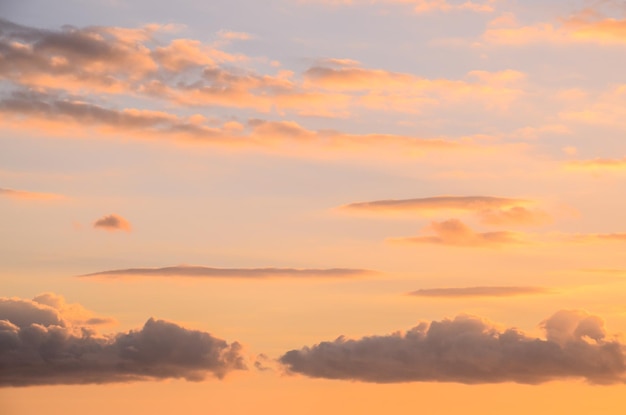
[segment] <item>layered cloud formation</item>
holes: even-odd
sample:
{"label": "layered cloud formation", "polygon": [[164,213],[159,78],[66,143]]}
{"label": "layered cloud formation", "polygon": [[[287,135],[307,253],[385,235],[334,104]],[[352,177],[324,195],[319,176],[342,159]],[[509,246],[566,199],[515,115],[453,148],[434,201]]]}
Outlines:
{"label": "layered cloud formation", "polygon": [[440,321],[424,322],[404,333],[399,332],[382,336],[374,336],[353,340],[340,337],[334,341],[326,342],[285,353],[280,360],[290,372],[312,377],[382,383],[423,381],[430,382],[457,382],[469,384],[511,382],[534,384],[560,379],[581,378],[593,383],[620,383],[626,381],[626,345],[607,338],[602,319],[581,311],[562,310],[541,323],[546,335],[544,339],[531,337],[514,328],[502,329],[483,319],[474,316],[464,315]]}
{"label": "layered cloud formation", "polygon": [[0,386],[22,386],[52,384],[79,384],[121,382],[175,378],[199,381],[210,375],[221,378],[229,372],[246,368],[240,344],[236,342],[230,344],[205,332],[186,329],[174,323],[150,318],[141,329],[110,335],[99,335],[93,327],[109,320],[91,315],[80,305],[66,303],[62,297],[52,294],[45,294],[32,300],[0,297]]}

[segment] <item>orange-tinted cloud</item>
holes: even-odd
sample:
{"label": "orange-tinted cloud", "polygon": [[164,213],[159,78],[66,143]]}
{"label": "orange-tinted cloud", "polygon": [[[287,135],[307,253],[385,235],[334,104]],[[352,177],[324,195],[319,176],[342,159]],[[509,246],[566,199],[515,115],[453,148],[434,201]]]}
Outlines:
{"label": "orange-tinted cloud", "polygon": [[446,214],[453,212],[476,214],[481,222],[489,225],[502,226],[506,225],[519,226],[541,225],[550,222],[551,218],[547,213],[537,209],[532,209],[525,206],[534,203],[530,200],[483,196],[440,196],[434,197],[398,200],[382,200],[367,202],[354,203],[339,207],[344,211],[380,213],[384,214],[405,213],[412,213],[430,215],[439,213]]}
{"label": "orange-tinted cloud", "polygon": [[496,209],[512,207],[530,202],[522,199],[518,199],[484,196],[440,196],[436,197],[418,198],[413,199],[381,200],[365,202],[352,203],[341,207],[341,209],[349,210],[379,212],[400,211],[423,212],[457,210],[461,211],[478,212],[488,209]]}
{"label": "orange-tinted cloud", "polygon": [[240,343],[235,342],[230,344],[205,332],[187,329],[174,323],[150,318],[141,329],[104,336],[97,333],[88,325],[66,319],[66,315],[75,315],[76,308],[84,313],[82,306],[66,304],[62,297],[51,294],[44,294],[31,301],[14,298],[0,298],[0,364],[2,371],[0,386],[22,386],[56,384],[77,384],[123,382],[172,378],[182,378],[193,381],[199,381],[210,375],[221,378],[233,370],[246,369]]}
{"label": "orange-tinted cloud", "polygon": [[477,287],[447,288],[440,288],[422,289],[409,293],[409,295],[421,297],[452,298],[481,297],[505,297],[525,295],[545,294],[553,292],[552,290],[542,287],[507,286],[481,286]]}
{"label": "orange-tinted cloud", "polygon": [[0,188],[0,196],[16,199],[25,200],[52,200],[61,198],[62,196],[55,194],[50,193],[32,192],[23,190],[19,190],[7,188]]}
{"label": "orange-tinted cloud", "polygon": [[62,96],[28,91],[16,91],[10,96],[0,101],[0,126],[11,129],[44,132],[48,135],[91,137],[95,135],[112,136],[124,133],[138,139],[166,139],[183,144],[210,144],[234,147],[254,147],[276,152],[284,147],[302,154],[316,154],[314,150],[324,149],[326,155],[338,152],[353,154],[357,151],[370,152],[375,143],[377,157],[386,153],[411,157],[434,151],[453,151],[461,154],[496,150],[505,148],[470,137],[450,138],[426,138],[388,134],[350,134],[332,130],[310,130],[292,121],[267,121],[254,119],[245,124],[229,121],[220,126],[206,123],[203,116],[180,117],[170,113],[129,108],[120,110],[109,108],[83,101],[69,99]]}
{"label": "orange-tinted cloud", "polygon": [[478,233],[473,230],[458,219],[452,219],[440,222],[434,221],[425,229],[434,235],[400,238],[394,238],[390,241],[397,242],[423,244],[434,244],[464,247],[495,247],[523,243],[518,234],[506,231]]}
{"label": "orange-tinted cloud", "polygon": [[546,43],[565,44],[588,43],[626,45],[626,19],[618,19],[604,15],[601,11],[592,9],[584,9],[557,22],[546,22],[525,26],[519,25],[512,14],[503,15],[495,19],[483,35],[483,39],[489,43],[511,45],[519,45],[535,43]]}
{"label": "orange-tinted cloud", "polygon": [[626,158],[621,159],[599,158],[595,158],[597,159],[571,161],[567,163],[567,167],[572,169],[581,170],[613,170],[617,171],[626,170]]}
{"label": "orange-tinted cloud", "polygon": [[180,265],[176,266],[159,268],[136,268],[104,271],[83,275],[80,277],[100,277],[113,278],[136,277],[178,277],[201,278],[234,278],[261,279],[282,277],[299,279],[318,278],[349,278],[366,276],[374,273],[374,271],[359,269],[331,268],[332,269],[304,269],[282,268],[216,268],[201,266]]}
{"label": "orange-tinted cloud", "polygon": [[440,321],[423,322],[408,331],[379,336],[371,336],[353,340],[342,337],[286,353],[279,359],[290,372],[317,378],[340,379],[380,383],[409,382],[457,382],[471,384],[510,382],[534,384],[563,379],[583,379],[596,384],[623,383],[626,379],[626,345],[607,338],[602,319],[582,311],[563,310],[556,313],[542,323],[546,339],[531,337],[514,328],[503,330],[482,318],[466,315]]}
{"label": "orange-tinted cloud", "polygon": [[110,214],[103,217],[94,222],[93,227],[103,229],[109,231],[123,231],[130,232],[132,227],[130,223],[124,218],[118,215],[114,214]]}

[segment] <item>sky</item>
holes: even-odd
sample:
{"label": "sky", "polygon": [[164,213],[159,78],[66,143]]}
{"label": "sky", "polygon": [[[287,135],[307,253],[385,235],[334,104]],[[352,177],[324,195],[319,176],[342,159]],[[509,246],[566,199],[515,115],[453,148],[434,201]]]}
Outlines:
{"label": "sky", "polygon": [[626,2],[615,0],[284,0],[176,1],[114,0],[0,1],[0,413],[9,415],[86,413],[285,414],[393,413],[482,414],[623,413],[626,406],[626,256],[626,195]]}

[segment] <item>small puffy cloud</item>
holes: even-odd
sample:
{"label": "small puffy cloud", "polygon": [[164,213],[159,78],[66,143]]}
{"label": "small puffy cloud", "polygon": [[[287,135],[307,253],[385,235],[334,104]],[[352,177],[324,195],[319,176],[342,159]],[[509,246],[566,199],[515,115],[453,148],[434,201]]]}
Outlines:
{"label": "small puffy cloud", "polygon": [[434,221],[425,229],[434,235],[400,238],[395,238],[390,241],[396,242],[422,244],[434,244],[454,246],[473,247],[494,247],[515,244],[519,244],[523,242],[516,233],[506,231],[478,233],[473,230],[458,219],[452,219],[440,222]]}
{"label": "small puffy cloud", "polygon": [[625,345],[607,338],[602,319],[582,311],[562,310],[542,322],[542,326],[546,333],[545,339],[532,337],[514,328],[502,329],[478,316],[460,315],[453,319],[421,323],[408,331],[356,339],[339,338],[285,353],[279,360],[290,372],[318,378],[353,380],[380,383],[407,382],[456,382],[468,384],[511,382],[533,384],[565,379],[581,379],[600,384],[623,383],[626,379]]}
{"label": "small puffy cloud", "polygon": [[94,222],[93,227],[103,229],[109,231],[122,231],[131,232],[131,224],[127,220],[120,216],[115,214],[111,214],[103,217]]}
{"label": "small puffy cloud", "polygon": [[101,277],[112,278],[135,277],[178,277],[201,278],[237,278],[260,279],[283,277],[294,278],[348,278],[366,276],[375,273],[374,271],[359,269],[333,268],[331,269],[305,269],[283,268],[214,268],[202,266],[179,265],[179,266],[156,268],[135,268],[105,271],[83,275],[80,277]]}
{"label": "small puffy cloud", "polygon": [[239,342],[230,344],[205,332],[186,329],[174,323],[150,318],[141,329],[109,335],[99,335],[92,326],[97,316],[86,320],[76,319],[76,310],[85,317],[85,309],[75,304],[67,304],[63,298],[53,294],[44,294],[30,301],[12,298],[0,298],[0,382],[0,386],[22,386],[56,384],[78,384],[123,382],[172,378],[182,378],[193,381],[199,381],[210,375],[221,378],[231,371],[246,369]]}
{"label": "small puffy cloud", "polygon": [[438,288],[422,289],[409,293],[409,295],[421,297],[452,298],[479,297],[504,297],[552,293],[552,290],[542,287],[507,286],[480,286],[478,287],[446,288]]}
{"label": "small puffy cloud", "polygon": [[521,206],[514,206],[514,207],[502,209],[487,209],[479,212],[478,215],[482,223],[490,225],[503,226],[526,226],[541,225],[552,222],[551,216],[541,210],[535,209],[531,209]]}

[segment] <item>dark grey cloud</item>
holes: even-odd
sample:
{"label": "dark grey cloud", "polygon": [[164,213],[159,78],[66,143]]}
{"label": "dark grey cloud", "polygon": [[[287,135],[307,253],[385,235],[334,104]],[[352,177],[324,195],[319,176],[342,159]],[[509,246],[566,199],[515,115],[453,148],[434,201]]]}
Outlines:
{"label": "dark grey cloud", "polygon": [[[59,312],[51,307],[39,304],[34,301],[14,299],[0,299],[0,356],[0,386],[23,386],[53,384],[77,384],[123,382],[172,378],[182,378],[193,381],[199,381],[210,375],[221,378],[231,371],[246,369],[240,344],[236,342],[230,344],[205,332],[186,329],[174,323],[150,318],[141,329],[105,336],[97,334],[90,326],[74,324],[69,320],[61,318]],[[34,311],[48,309],[48,314]]]}
{"label": "dark grey cloud", "polygon": [[441,297],[448,298],[471,297],[504,297],[521,295],[544,294],[553,292],[550,289],[542,287],[506,286],[480,286],[476,287],[442,288],[421,289],[410,293],[408,295],[423,297]]}
{"label": "dark grey cloud", "polygon": [[626,378],[625,344],[607,338],[601,318],[580,311],[562,310],[541,323],[546,334],[545,339],[531,337],[514,328],[502,330],[480,318],[466,315],[440,321],[424,322],[404,333],[399,332],[382,336],[372,336],[354,340],[343,337],[285,353],[279,360],[290,372],[318,378],[354,380],[381,383],[426,381],[431,382],[457,382],[469,384],[512,382],[534,384],[560,379],[579,378],[598,384],[622,383]]}
{"label": "dark grey cloud", "polygon": [[329,269],[305,269],[283,268],[216,268],[201,266],[195,266],[181,265],[179,266],[157,268],[135,268],[105,271],[82,275],[81,277],[110,277],[114,278],[133,277],[183,277],[206,278],[264,278],[283,277],[306,278],[332,278],[357,277],[375,273],[374,271],[359,269],[333,268]]}

